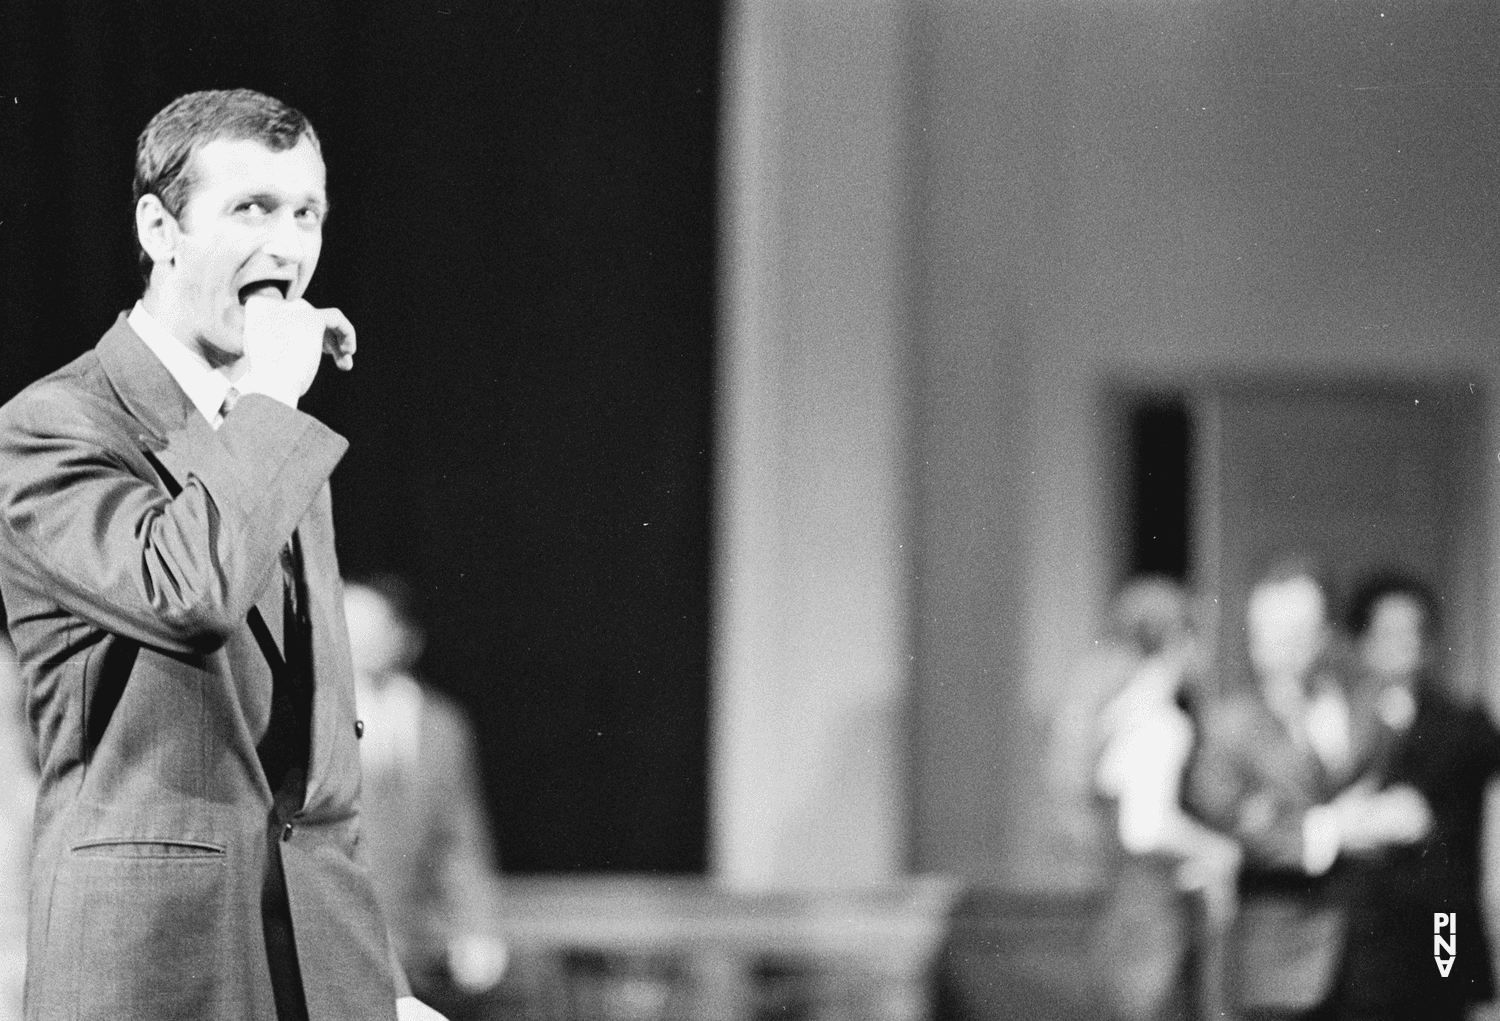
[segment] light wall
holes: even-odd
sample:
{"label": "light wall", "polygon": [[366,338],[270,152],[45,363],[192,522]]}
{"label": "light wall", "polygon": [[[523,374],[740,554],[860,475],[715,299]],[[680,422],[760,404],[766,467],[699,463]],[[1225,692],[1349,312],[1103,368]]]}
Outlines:
{"label": "light wall", "polygon": [[712,857],[717,875],[736,887],[847,886],[882,882],[904,871],[910,579],[906,405],[907,286],[902,241],[904,111],[899,66],[905,30],[895,3],[747,4],[733,5],[727,28],[720,370],[712,743]]}
{"label": "light wall", "polygon": [[[720,859],[734,875],[798,871],[767,834],[749,838],[758,810],[776,806],[798,846],[853,850],[864,830],[848,812],[824,812],[812,829],[790,824],[793,807],[840,801],[831,773],[804,768],[865,748],[859,791],[882,853],[849,856],[851,876],[910,866],[1013,887],[1058,887],[1087,880],[1055,847],[1051,807],[1040,779],[1041,725],[1097,636],[1115,561],[1102,391],[1121,378],[1194,388],[1258,376],[1470,378],[1494,395],[1494,336],[1500,316],[1499,118],[1494,86],[1500,27],[1487,4],[952,3],[778,4],[745,1],[735,17],[757,25],[730,62],[725,359],[718,693]],[[1489,492],[1480,623],[1493,620],[1497,461],[1474,465]],[[829,599],[835,582],[872,596]]]}

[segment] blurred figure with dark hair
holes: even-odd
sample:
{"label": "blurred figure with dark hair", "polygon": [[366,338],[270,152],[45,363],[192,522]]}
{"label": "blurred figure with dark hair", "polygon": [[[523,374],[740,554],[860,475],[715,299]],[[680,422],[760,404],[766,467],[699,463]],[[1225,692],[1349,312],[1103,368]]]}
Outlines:
{"label": "blurred figure with dark hair", "polygon": [[486,918],[475,913],[490,901],[484,894],[496,884],[495,855],[484,810],[473,736],[463,712],[450,700],[417,680],[414,671],[426,639],[414,616],[410,588],[394,575],[347,582],[344,595],[362,734],[360,748],[364,778],[361,803],[362,847],[375,889],[390,926],[393,944],[416,993],[456,1020],[487,1016],[487,997],[505,973],[505,945],[486,935]]}
{"label": "blurred figure with dark hair", "polygon": [[[1414,578],[1392,573],[1368,578],[1352,598],[1348,620],[1362,672],[1363,694],[1386,729],[1387,747],[1382,761],[1372,771],[1370,783],[1390,789],[1412,788],[1423,797],[1433,819],[1430,831],[1417,843],[1379,848],[1354,860],[1349,939],[1340,1017],[1351,1019],[1461,1019],[1469,1006],[1493,997],[1492,962],[1481,907],[1481,826],[1486,785],[1500,770],[1500,735],[1483,708],[1461,704],[1443,682],[1436,663],[1440,622],[1432,591]],[[1434,913],[1457,914],[1462,942],[1446,977],[1438,969],[1433,946]]]}
{"label": "blurred figure with dark hair", "polygon": [[1347,876],[1341,858],[1390,844],[1413,842],[1429,824],[1424,801],[1406,784],[1376,792],[1357,782],[1371,761],[1379,730],[1365,700],[1353,699],[1354,665],[1328,623],[1326,590],[1310,562],[1293,558],[1277,564],[1252,586],[1245,616],[1252,682],[1227,689],[1202,714],[1202,739],[1190,771],[1188,803],[1209,824],[1239,841],[1245,852],[1240,911],[1230,958],[1232,987],[1246,1018],[1324,1018],[1333,1013],[1346,931]]}
{"label": "blurred figure with dark hair", "polygon": [[20,1021],[25,970],[32,820],[38,783],[35,744],[25,717],[25,693],[17,658],[4,628],[0,626],[0,1021]]}

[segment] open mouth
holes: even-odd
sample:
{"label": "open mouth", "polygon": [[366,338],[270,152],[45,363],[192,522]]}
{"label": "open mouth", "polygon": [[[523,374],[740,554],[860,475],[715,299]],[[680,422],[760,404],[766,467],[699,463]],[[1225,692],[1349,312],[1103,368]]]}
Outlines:
{"label": "open mouth", "polygon": [[274,279],[264,279],[250,282],[239,289],[238,296],[239,301],[243,306],[250,297],[276,298],[284,301],[289,291],[290,282],[286,280]]}

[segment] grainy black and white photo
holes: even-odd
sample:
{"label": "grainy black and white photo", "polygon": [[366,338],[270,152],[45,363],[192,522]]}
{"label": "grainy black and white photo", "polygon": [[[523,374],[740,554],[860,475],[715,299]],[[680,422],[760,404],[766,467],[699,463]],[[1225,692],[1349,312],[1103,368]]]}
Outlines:
{"label": "grainy black and white photo", "polygon": [[1478,0],[700,0],[369,0],[363,3],[0,0],[0,1021],[1207,1021],[1495,1021],[1500,870],[1500,10]]}

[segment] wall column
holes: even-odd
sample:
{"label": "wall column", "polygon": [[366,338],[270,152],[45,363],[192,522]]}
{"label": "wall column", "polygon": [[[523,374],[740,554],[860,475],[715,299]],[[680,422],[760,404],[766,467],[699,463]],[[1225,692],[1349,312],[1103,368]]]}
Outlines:
{"label": "wall column", "polygon": [[906,784],[909,584],[905,398],[904,90],[901,3],[739,1],[726,10],[723,218],[711,744],[712,861],[719,879],[739,888],[845,886],[888,881],[907,867]]}

